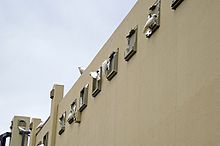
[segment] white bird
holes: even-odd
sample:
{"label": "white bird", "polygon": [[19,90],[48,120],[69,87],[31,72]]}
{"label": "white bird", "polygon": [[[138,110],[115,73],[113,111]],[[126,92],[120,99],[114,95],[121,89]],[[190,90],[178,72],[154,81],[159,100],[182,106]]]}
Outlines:
{"label": "white bird", "polygon": [[74,117],[74,115],[72,111],[71,111],[68,116],[68,119],[73,119]]}
{"label": "white bird", "polygon": [[64,123],[63,119],[59,119],[59,124],[61,125],[65,124]]}
{"label": "white bird", "polygon": [[43,122],[41,121],[39,125],[38,125],[36,129],[44,127],[43,126]]}
{"label": "white bird", "polygon": [[103,64],[102,62],[102,68],[104,73],[107,69],[108,71],[108,60],[104,60]]}
{"label": "white bird", "polygon": [[99,71],[99,70],[94,72],[90,72],[90,76],[94,79],[100,80],[100,76]]}
{"label": "white bird", "polygon": [[88,88],[89,84],[87,84],[86,83],[85,88]]}
{"label": "white bird", "polygon": [[145,33],[150,26],[155,23],[157,16],[157,14],[152,14],[154,15],[150,15],[149,14],[148,19],[144,27],[143,33],[144,32]]}
{"label": "white bird", "polygon": [[59,122],[61,129],[65,128],[65,123],[64,119],[59,119]]}
{"label": "white bird", "polygon": [[81,75],[82,75],[85,69],[81,68],[83,67],[78,67],[78,69]]}
{"label": "white bird", "polygon": [[18,127],[19,130],[24,132],[26,131],[28,131],[23,128],[19,126]]}
{"label": "white bird", "polygon": [[19,126],[18,127],[20,133],[24,133],[29,134],[30,132],[30,130],[26,130],[23,128]]}
{"label": "white bird", "polygon": [[43,141],[40,141],[37,146],[43,146],[45,145],[41,142]]}
{"label": "white bird", "polygon": [[97,79],[99,75],[98,74],[96,71],[94,72],[90,72],[90,76],[94,79]]}
{"label": "white bird", "polygon": [[107,70],[111,69],[110,68],[111,58],[109,58],[107,62]]}

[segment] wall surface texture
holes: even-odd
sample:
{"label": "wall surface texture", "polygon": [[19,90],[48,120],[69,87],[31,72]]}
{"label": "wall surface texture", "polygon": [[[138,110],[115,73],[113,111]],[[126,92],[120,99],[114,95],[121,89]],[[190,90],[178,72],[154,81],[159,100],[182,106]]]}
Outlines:
{"label": "wall surface texture", "polygon": [[[142,31],[147,18],[149,8],[156,0],[139,0],[131,11],[109,39],[69,92],[64,97],[57,106],[57,110],[51,110],[57,112],[56,121],[56,127],[54,140],[55,146],[168,146],[186,145],[201,146],[216,146],[220,144],[220,46],[220,21],[219,17],[220,11],[220,0],[184,0],[175,11],[170,8],[171,0],[162,0],[161,4],[160,19],[160,26],[152,36],[147,39]],[[98,69],[109,55],[119,48],[118,65],[118,73],[109,82],[103,74],[101,92],[95,97],[92,96],[92,79],[89,73]],[[87,84],[89,84],[88,101],[87,107],[81,112],[81,123],[65,124],[65,131],[59,136],[59,124],[58,119],[65,111],[68,116],[70,109],[70,105],[76,98],[79,105],[80,90]],[[128,61],[124,61],[124,52],[127,47],[127,41],[126,36],[132,28],[138,27],[137,40],[137,53]],[[51,132],[50,125],[46,125],[41,130],[37,136],[36,143],[40,141],[47,132]],[[48,124],[52,123],[52,118],[51,120]]]}

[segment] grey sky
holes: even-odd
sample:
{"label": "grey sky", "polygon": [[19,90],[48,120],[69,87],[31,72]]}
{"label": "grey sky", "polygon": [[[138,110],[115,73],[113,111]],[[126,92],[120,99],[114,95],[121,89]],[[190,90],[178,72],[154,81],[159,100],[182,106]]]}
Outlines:
{"label": "grey sky", "polygon": [[64,84],[65,88],[65,94],[79,77],[78,66],[82,66],[86,67],[124,18],[136,2],[136,0],[48,0],[0,0],[0,84],[0,134],[9,130],[10,122],[14,115],[21,115],[41,118],[44,120],[48,117],[50,108],[49,92],[54,83]]}

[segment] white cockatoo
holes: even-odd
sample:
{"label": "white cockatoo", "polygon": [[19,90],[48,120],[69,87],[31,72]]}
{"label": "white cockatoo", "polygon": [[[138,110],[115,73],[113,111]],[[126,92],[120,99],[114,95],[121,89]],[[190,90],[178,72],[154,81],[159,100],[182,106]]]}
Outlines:
{"label": "white cockatoo", "polygon": [[70,112],[67,119],[73,119],[74,117],[73,111],[70,111]]}
{"label": "white cockatoo", "polygon": [[41,121],[39,125],[38,125],[36,129],[41,128],[42,128],[44,123]]}
{"label": "white cockatoo", "polygon": [[109,58],[103,62],[102,65],[103,72],[105,72],[105,71],[110,69],[111,58]]}
{"label": "white cockatoo", "polygon": [[59,124],[62,125],[63,123],[63,122],[60,118],[59,120]]}
{"label": "white cockatoo", "polygon": [[88,88],[89,84],[87,84],[86,83],[85,88]]}
{"label": "white cockatoo", "polygon": [[37,146],[44,146],[44,143],[41,141],[40,141]]}
{"label": "white cockatoo", "polygon": [[19,126],[18,127],[19,131],[26,132],[24,131],[28,131],[23,128]]}
{"label": "white cockatoo", "polygon": [[111,64],[110,57],[107,62],[107,70],[111,69],[110,68],[110,62]]}
{"label": "white cockatoo", "polygon": [[[107,69],[109,70],[111,66],[111,63],[116,54],[116,52],[113,52],[109,57],[107,61]],[[134,33],[135,33],[135,32],[134,31]]]}
{"label": "white cockatoo", "polygon": [[98,71],[90,72],[90,76],[95,79],[100,80],[101,79],[100,76],[100,70],[96,70]]}
{"label": "white cockatoo", "polygon": [[108,64],[108,60],[104,60],[102,64],[102,67],[104,73],[108,68],[107,65]]}
{"label": "white cockatoo", "polygon": [[18,126],[19,132],[21,135],[22,133],[29,134],[30,132],[30,130],[27,130],[22,127]]}
{"label": "white cockatoo", "polygon": [[95,79],[98,77],[98,73],[96,71],[94,72],[90,72],[90,76]]}
{"label": "white cockatoo", "polygon": [[61,118],[59,118],[59,123],[61,128],[65,128],[65,122],[63,114]]}
{"label": "white cockatoo", "polygon": [[78,67],[78,69],[81,75],[82,75],[85,69],[81,67]]}
{"label": "white cockatoo", "polygon": [[75,100],[74,102],[71,106],[71,109],[69,114],[67,118],[69,121],[69,119],[73,119],[74,117],[74,115],[77,109]]}
{"label": "white cockatoo", "polygon": [[148,17],[148,19],[144,27],[143,33],[144,32],[145,33],[150,26],[155,23],[157,16],[157,14],[151,14],[153,15],[149,14]]}

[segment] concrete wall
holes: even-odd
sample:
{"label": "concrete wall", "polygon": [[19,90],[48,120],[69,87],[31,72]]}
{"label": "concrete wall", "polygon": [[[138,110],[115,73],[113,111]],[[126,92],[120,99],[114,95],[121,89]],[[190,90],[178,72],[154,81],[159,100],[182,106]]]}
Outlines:
{"label": "concrete wall", "polygon": [[37,129],[40,123],[42,122],[41,119],[33,118],[32,119],[30,125],[31,134],[30,135],[30,141],[29,146],[35,146],[36,142],[36,135],[38,131],[38,129]]}
{"label": "concrete wall", "polygon": [[[39,129],[39,131],[37,131],[36,135],[36,139],[35,146],[37,146],[39,144],[43,143],[43,138],[47,133],[48,132],[50,136],[51,134],[52,129],[51,126],[51,119],[49,118],[44,124],[42,129]],[[51,138],[50,139],[51,141]]]}
{"label": "concrete wall", "polygon": [[46,134],[48,133],[48,146],[55,146],[55,138],[57,130],[56,126],[57,126],[58,119],[57,115],[60,101],[63,99],[63,94],[64,86],[60,85],[54,85],[52,89],[53,90],[54,90],[53,96],[51,100],[51,111],[50,116],[47,120],[42,126],[42,128],[39,128],[36,133],[36,141],[35,145],[37,146],[39,144],[43,143],[43,139]]}
{"label": "concrete wall", "polygon": [[[11,132],[12,132],[10,142],[10,146],[18,146],[22,144],[22,133],[21,135],[19,128],[17,127],[20,127],[24,129],[25,130],[29,130],[30,119],[29,117],[21,116],[14,116],[13,121],[12,119]],[[24,137],[24,146],[27,146],[28,142],[28,137],[26,134]]]}
{"label": "concrete wall", "polygon": [[[58,113],[56,120],[65,112],[69,115],[70,106],[74,99],[79,99],[79,95],[82,88],[89,82],[88,106],[81,114],[81,124],[67,124],[64,133],[60,135],[58,134],[59,128],[58,121],[56,124],[55,146],[135,146],[158,145],[218,145],[220,142],[220,117],[218,116],[220,112],[220,49],[220,40],[219,36],[220,28],[220,19],[218,19],[220,11],[220,0],[214,0],[210,1],[204,0],[185,0],[175,11],[171,10],[171,0],[164,0],[161,4],[161,21],[160,28],[152,35],[150,39],[146,39],[142,31],[145,23],[148,12],[148,8],[156,1],[152,0],[139,0],[135,6],[109,39],[91,63],[83,74],[61,101],[58,106]],[[111,81],[107,81],[105,77],[102,80],[102,90],[94,99],[92,96],[91,89],[92,79],[89,75],[90,72],[98,69],[111,52],[117,50],[119,47],[118,69],[118,73]],[[124,51],[127,47],[126,35],[134,26],[138,26],[137,48],[137,52],[128,62],[124,61]],[[43,127],[42,131],[46,132],[47,127]]]}

